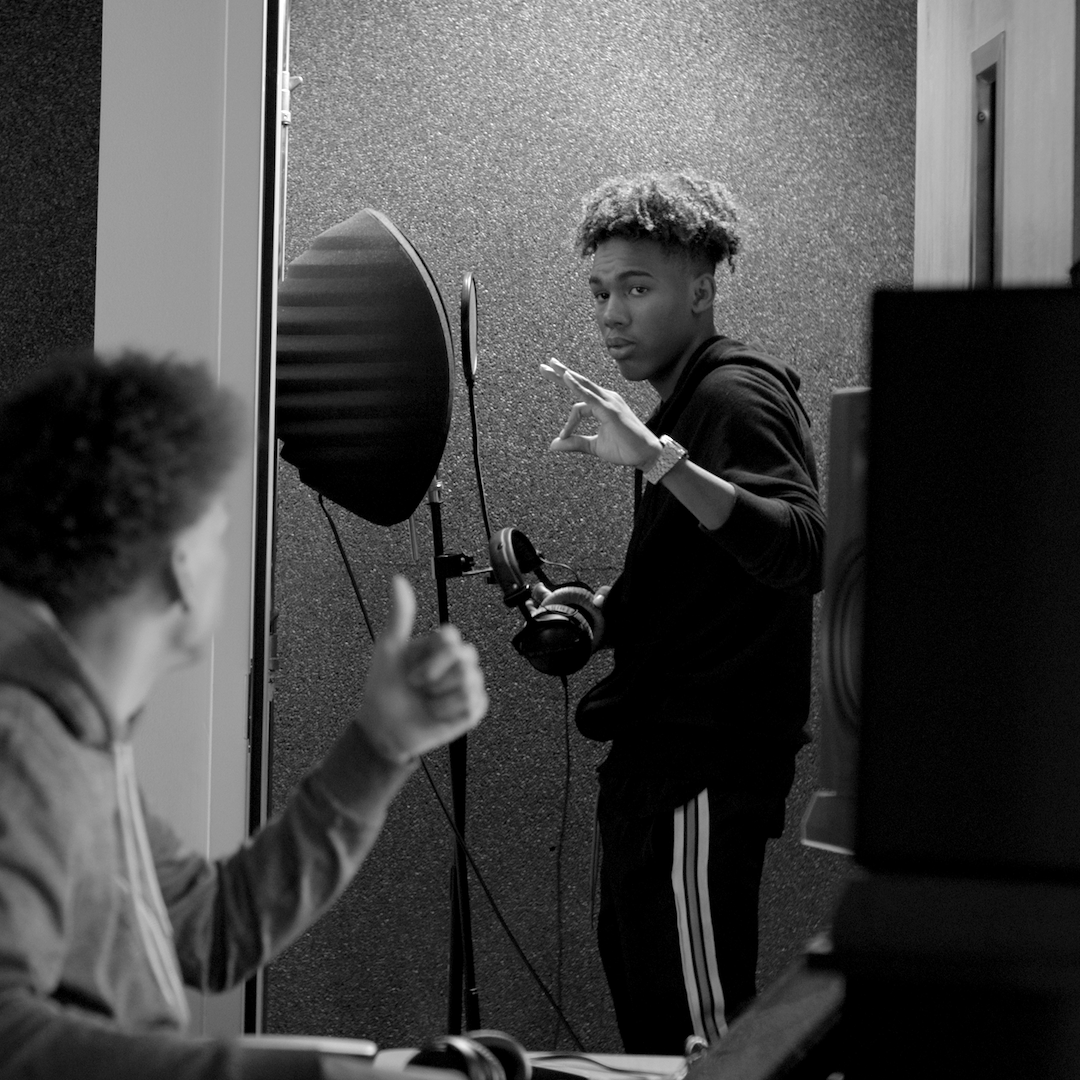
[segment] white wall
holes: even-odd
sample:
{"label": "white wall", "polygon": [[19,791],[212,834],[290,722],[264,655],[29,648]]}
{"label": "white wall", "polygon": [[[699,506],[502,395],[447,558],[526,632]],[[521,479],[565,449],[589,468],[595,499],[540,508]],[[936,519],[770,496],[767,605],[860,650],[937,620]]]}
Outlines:
{"label": "white wall", "polygon": [[918,39],[914,280],[916,287],[968,286],[970,248],[972,52],[1005,31],[1004,170],[1004,209],[1002,225],[1002,284],[1066,284],[1072,262],[1075,44],[1076,40],[1076,0],[918,0]]}
{"label": "white wall", "polygon": [[[243,397],[254,420],[258,383],[265,26],[266,0],[104,0],[95,333],[99,351],[131,346],[205,361]],[[136,746],[140,779],[151,803],[174,823],[183,838],[204,854],[215,855],[236,847],[246,835],[247,707],[251,650],[254,505],[253,422],[246,456],[230,481],[230,586],[209,659],[160,686],[143,716]],[[193,1000],[194,1030],[236,1032],[242,1029],[240,992],[225,997]]]}

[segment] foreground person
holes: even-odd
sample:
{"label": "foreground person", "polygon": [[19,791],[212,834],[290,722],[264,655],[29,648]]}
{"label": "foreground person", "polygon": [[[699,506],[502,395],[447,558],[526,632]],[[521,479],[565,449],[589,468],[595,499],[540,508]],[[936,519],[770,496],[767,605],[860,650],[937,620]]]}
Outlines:
{"label": "foreground person", "polygon": [[228,521],[222,487],[234,460],[240,418],[235,405],[202,368],[130,354],[111,362],[86,353],[54,363],[0,404],[0,861],[0,1076],[87,1080],[306,1077],[326,1076],[316,1054],[277,1052],[181,1035],[188,1021],[183,985],[214,992],[237,985],[278,954],[329,907],[349,883],[376,839],[390,802],[424,754],[473,728],[488,704],[475,650],[450,626],[412,639],[415,598],[406,580],[396,577],[390,621],[376,645],[362,700],[334,747],[298,787],[283,812],[233,855],[213,863],[184,847],[169,827],[146,807],[136,784],[131,738],[140,711],[163,673],[199,658],[212,636],[226,571],[223,541]]}

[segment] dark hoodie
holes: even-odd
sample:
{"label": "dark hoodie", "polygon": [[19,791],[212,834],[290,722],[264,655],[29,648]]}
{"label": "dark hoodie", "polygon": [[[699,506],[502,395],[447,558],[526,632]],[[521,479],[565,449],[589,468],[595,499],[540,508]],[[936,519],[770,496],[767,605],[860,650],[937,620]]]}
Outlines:
{"label": "dark hoodie", "polygon": [[661,485],[641,485],[624,567],[604,605],[616,666],[599,693],[617,700],[613,749],[600,771],[607,798],[624,797],[642,812],[681,804],[708,783],[722,782],[734,790],[787,792],[809,709],[813,594],[820,589],[825,527],[807,415],[798,397],[799,377],[787,364],[740,342],[718,337],[706,342],[690,360],[672,394],[647,421],[654,433],[668,433],[688,450],[690,460],[736,486],[736,504],[722,528],[709,532]]}

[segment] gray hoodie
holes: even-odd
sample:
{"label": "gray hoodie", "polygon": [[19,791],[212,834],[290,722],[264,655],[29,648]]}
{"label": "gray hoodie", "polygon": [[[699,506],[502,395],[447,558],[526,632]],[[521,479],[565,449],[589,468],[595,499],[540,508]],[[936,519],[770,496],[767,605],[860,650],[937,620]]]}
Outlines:
{"label": "gray hoodie", "polygon": [[357,725],[351,723],[322,763],[300,785],[283,812],[237,853],[214,863],[185,848],[169,827],[145,808],[137,788],[130,745],[102,703],[73,645],[44,605],[28,602],[0,586],[0,1079],[49,1076],[52,1080],[113,1080],[165,1076],[173,1080],[320,1076],[316,1055],[245,1049],[227,1042],[182,1036],[188,1015],[181,983],[211,992],[234,987],[279,953],[326,910],[343,891],[377,838],[388,804],[413,769],[390,764],[376,754]]}

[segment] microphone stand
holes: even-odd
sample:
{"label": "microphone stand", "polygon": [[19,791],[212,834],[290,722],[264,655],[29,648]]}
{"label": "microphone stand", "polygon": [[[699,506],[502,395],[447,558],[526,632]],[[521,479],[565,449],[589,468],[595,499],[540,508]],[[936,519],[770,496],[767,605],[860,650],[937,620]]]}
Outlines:
{"label": "microphone stand", "polygon": [[[467,1030],[480,1030],[479,996],[476,983],[466,857],[462,840],[455,838],[455,856],[451,874],[448,1018],[447,1034],[462,1034],[462,992]],[[428,497],[432,525],[433,561],[440,624],[449,623],[447,579],[461,575],[472,566],[471,558],[461,554],[445,554],[442,526],[441,485],[437,473],[429,488]],[[466,821],[467,736],[462,735],[448,746],[453,816],[459,837],[464,838]]]}

